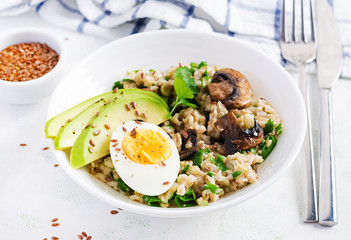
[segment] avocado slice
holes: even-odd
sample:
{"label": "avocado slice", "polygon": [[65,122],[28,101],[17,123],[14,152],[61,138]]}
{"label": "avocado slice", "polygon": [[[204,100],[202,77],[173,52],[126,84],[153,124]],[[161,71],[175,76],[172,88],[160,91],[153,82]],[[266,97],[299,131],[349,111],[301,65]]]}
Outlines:
{"label": "avocado slice", "polygon": [[163,105],[164,101],[157,98],[154,98],[155,94],[151,92],[148,92],[137,89],[120,89],[117,93],[113,93],[107,94],[103,97],[93,104],[89,106],[80,113],[69,122],[65,123],[64,127],[61,127],[56,136],[54,141],[55,149],[59,150],[63,150],[72,147],[75,141],[78,137],[84,128],[88,125],[90,120],[99,110],[104,104],[108,104],[109,101],[116,100],[120,98],[125,98],[129,95],[134,96],[129,98],[131,103],[133,101],[133,97],[138,94],[142,93],[145,99],[146,99],[151,97],[158,101]]}
{"label": "avocado slice", "polygon": [[96,102],[89,106],[72,119],[72,121],[68,122],[62,127],[59,130],[55,138],[54,145],[55,145],[55,149],[60,150],[66,149],[67,148],[72,147],[75,141],[80,134],[82,130],[86,127],[90,120],[93,115],[97,113],[100,108],[105,104],[107,100],[112,98],[117,95],[111,94],[111,96],[109,97],[100,99]]}
{"label": "avocado slice", "polygon": [[[71,150],[70,161],[71,167],[75,169],[79,168],[93,161],[109,154],[109,149],[110,139],[113,131],[125,121],[136,120],[141,120],[158,125],[168,119],[169,110],[167,104],[160,96],[155,93],[138,89],[133,89],[134,94],[126,94],[121,96],[109,103],[101,107],[99,111],[99,115],[95,114],[90,120],[90,126],[84,128],[76,140]],[[131,102],[135,102],[136,110],[131,106]],[[139,116],[137,116],[136,111],[138,111]],[[142,117],[144,113],[146,117]],[[95,127],[92,127],[93,123]]]}
{"label": "avocado slice", "polygon": [[46,138],[55,138],[55,137],[60,129],[64,124],[70,120],[71,120],[77,115],[85,109],[92,104],[96,102],[100,99],[110,95],[114,93],[113,92],[109,92],[107,93],[101,94],[94,97],[88,99],[59,114],[52,118],[48,121],[47,122],[45,126],[45,132]]}

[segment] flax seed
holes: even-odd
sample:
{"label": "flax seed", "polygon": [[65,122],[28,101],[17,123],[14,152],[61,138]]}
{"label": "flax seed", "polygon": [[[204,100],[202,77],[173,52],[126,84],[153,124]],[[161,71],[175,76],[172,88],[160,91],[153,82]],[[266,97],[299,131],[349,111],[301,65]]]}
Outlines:
{"label": "flax seed", "polygon": [[127,104],[125,104],[125,106],[128,112],[129,111],[131,110],[131,109],[129,105]]}
{"label": "flax seed", "polygon": [[68,118],[68,120],[66,121],[71,122],[72,120],[72,118]]}
{"label": "flax seed", "polygon": [[97,111],[96,116],[99,116],[100,114],[100,112],[98,112]]}
{"label": "flax seed", "polygon": [[110,139],[112,140],[110,141],[115,143],[119,141],[116,139]]}
{"label": "flax seed", "polygon": [[60,225],[61,224],[54,222],[56,223],[52,223],[52,227],[56,227]]}
{"label": "flax seed", "polygon": [[131,135],[132,137],[136,135],[136,129],[134,127],[130,133],[130,137]]}
{"label": "flax seed", "polygon": [[50,147],[45,147],[41,150],[48,150],[49,148]]}
{"label": "flax seed", "polygon": [[91,138],[89,142],[91,146],[95,147],[95,144],[93,140]]}
{"label": "flax seed", "polygon": [[51,220],[51,222],[55,222],[59,219],[57,218],[55,218]]}
{"label": "flax seed", "polygon": [[114,215],[114,214],[118,214],[119,212],[116,210],[111,210],[111,212],[110,213]]}
{"label": "flax seed", "polygon": [[163,166],[167,166],[166,165],[162,160],[160,164]]}
{"label": "flax seed", "polygon": [[171,182],[167,181],[163,183],[163,185],[167,185]]}
{"label": "flax seed", "polygon": [[118,143],[116,143],[111,146],[114,147],[118,146]]}
{"label": "flax seed", "polygon": [[118,90],[118,87],[116,87],[113,91],[115,94]]}
{"label": "flax seed", "polygon": [[54,236],[52,236],[51,239],[54,240],[59,240],[59,238]]}
{"label": "flax seed", "polygon": [[94,152],[91,146],[88,147],[90,153],[93,153]]}
{"label": "flax seed", "polygon": [[90,125],[90,123],[86,125],[85,128],[88,128]]}
{"label": "flax seed", "polygon": [[27,144],[20,144],[20,146],[27,146]]}
{"label": "flax seed", "polygon": [[134,101],[129,104],[131,105],[133,109],[136,109],[136,103]]}
{"label": "flax seed", "polygon": [[107,124],[104,125],[106,129],[110,129],[110,126]]}
{"label": "flax seed", "polygon": [[148,118],[147,117],[145,113],[143,113],[140,115],[144,118]]}
{"label": "flax seed", "polygon": [[96,128],[96,124],[92,124],[92,128]]}
{"label": "flax seed", "polygon": [[77,235],[78,239],[83,240],[83,236],[81,235]]}
{"label": "flax seed", "polygon": [[58,167],[59,165],[60,164],[55,164],[54,167]]}
{"label": "flax seed", "polygon": [[139,112],[136,110],[135,112],[136,116],[140,116]]}
{"label": "flax seed", "polygon": [[122,149],[120,148],[115,148],[116,151],[120,151]]}
{"label": "flax seed", "polygon": [[87,240],[91,240],[92,238],[92,236],[89,236],[85,239]]}
{"label": "flax seed", "polygon": [[92,134],[96,136],[100,134],[100,130],[97,130]]}
{"label": "flax seed", "polygon": [[87,237],[87,234],[84,232],[82,232],[81,235],[85,237]]}
{"label": "flax seed", "polygon": [[122,130],[125,132],[127,132],[127,129],[124,127],[122,127]]}
{"label": "flax seed", "polygon": [[137,120],[134,122],[141,125],[142,123],[139,121]]}

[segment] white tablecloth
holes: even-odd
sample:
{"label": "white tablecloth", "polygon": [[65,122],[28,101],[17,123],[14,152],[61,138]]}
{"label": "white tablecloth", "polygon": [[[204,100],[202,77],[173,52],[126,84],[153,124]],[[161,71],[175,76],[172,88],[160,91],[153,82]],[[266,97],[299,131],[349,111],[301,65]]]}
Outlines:
{"label": "white tablecloth", "polygon": [[[122,210],[114,216],[109,212],[117,208],[100,201],[83,190],[59,167],[53,167],[57,163],[50,150],[41,150],[48,145],[43,132],[47,110],[50,99],[46,99],[39,103],[30,105],[11,105],[0,102],[0,239],[7,240],[30,239],[49,239],[53,236],[66,240],[78,239],[77,235],[84,231],[95,239],[101,240],[124,239],[224,239],[351,239],[351,229],[349,225],[351,221],[351,174],[350,161],[348,153],[351,133],[348,123],[351,118],[351,80],[339,80],[332,91],[333,102],[335,141],[335,150],[339,215],[339,224],[333,228],[322,227],[318,224],[306,224],[302,222],[302,209],[301,186],[302,164],[299,157],[283,177],[268,189],[246,202],[228,209],[207,216],[181,219],[162,219],[132,214]],[[32,12],[21,16],[12,18],[0,18],[0,32],[20,26],[31,26],[40,27],[51,31],[64,41],[68,49],[67,71],[72,68],[86,55],[106,43],[104,40],[56,28],[45,22]],[[52,227],[50,221],[56,217],[60,226]],[[20,143],[26,143],[27,147],[19,147]],[[312,94],[316,102],[316,90]],[[311,80],[315,82],[315,76],[310,76]],[[314,120],[315,130],[318,125]]]}

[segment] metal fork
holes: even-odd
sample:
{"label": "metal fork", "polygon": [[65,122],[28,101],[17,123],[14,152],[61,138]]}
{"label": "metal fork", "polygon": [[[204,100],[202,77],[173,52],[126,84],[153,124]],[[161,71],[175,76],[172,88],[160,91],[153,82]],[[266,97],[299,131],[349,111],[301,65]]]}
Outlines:
{"label": "metal fork", "polygon": [[[287,60],[297,64],[299,71],[299,87],[305,102],[307,115],[307,129],[301,153],[301,155],[306,164],[307,182],[306,195],[305,193],[306,203],[304,206],[304,213],[303,218],[304,222],[318,222],[317,198],[313,150],[311,124],[311,118],[309,106],[305,68],[306,63],[309,63],[316,59],[316,48],[314,28],[314,23],[312,3],[311,0],[308,0],[308,8],[306,11],[304,4],[304,0],[301,0],[301,8],[300,25],[298,22],[298,18],[296,10],[296,4],[295,0],[292,1],[293,6],[292,27],[288,27],[287,16],[287,10],[286,0],[283,1],[282,19],[280,45],[283,57]],[[311,23],[309,27],[306,23],[305,17],[306,13],[310,15],[310,19]]]}

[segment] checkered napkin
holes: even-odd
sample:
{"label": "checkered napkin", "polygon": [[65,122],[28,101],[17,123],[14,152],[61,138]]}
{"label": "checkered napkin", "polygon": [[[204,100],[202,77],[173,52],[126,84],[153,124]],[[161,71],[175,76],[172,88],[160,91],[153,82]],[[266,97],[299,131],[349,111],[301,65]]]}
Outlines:
{"label": "checkered napkin", "polygon": [[[30,10],[34,10],[43,18],[55,25],[68,29],[109,39],[115,39],[135,33],[166,28],[183,28],[196,31],[218,32],[246,42],[248,44],[264,52],[277,62],[289,68],[286,61],[282,58],[279,46],[279,42],[282,0],[150,0],[1,0],[0,5],[0,16],[6,16],[17,15]],[[328,0],[334,11],[342,37],[344,58],[343,77],[351,78],[351,0]],[[315,72],[315,65],[309,65],[309,72]]]}

